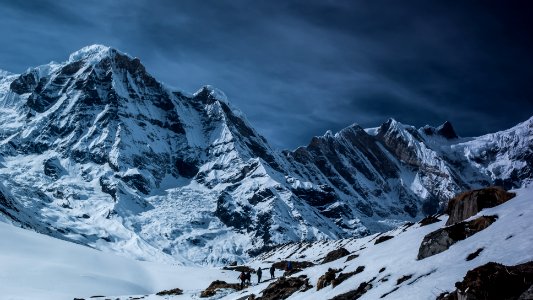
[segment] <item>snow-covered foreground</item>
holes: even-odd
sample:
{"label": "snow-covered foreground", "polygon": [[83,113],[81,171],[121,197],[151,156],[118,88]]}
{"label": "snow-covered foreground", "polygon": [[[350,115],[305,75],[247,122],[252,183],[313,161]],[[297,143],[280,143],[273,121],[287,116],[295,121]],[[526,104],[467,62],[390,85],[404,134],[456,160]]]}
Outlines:
{"label": "snow-covered foreground", "polygon": [[[533,185],[516,191],[517,196],[504,204],[481,212],[472,218],[482,215],[498,215],[497,221],[484,230],[451,246],[448,250],[422,260],[417,260],[419,247],[425,235],[444,226],[447,216],[440,216],[440,222],[421,227],[418,223],[410,227],[404,226],[385,234],[394,238],[375,245],[376,235],[363,238],[287,245],[260,256],[250,262],[249,266],[267,268],[274,262],[283,260],[310,261],[318,264],[292,276],[306,275],[313,288],[307,291],[294,293],[289,299],[328,299],[355,289],[363,282],[372,282],[372,287],[360,299],[435,299],[441,292],[454,290],[454,282],[462,280],[467,271],[491,261],[511,265],[533,261]],[[25,230],[0,222],[0,283],[0,299],[43,299],[58,300],[78,297],[87,299],[91,296],[103,295],[113,299],[129,299],[131,295],[142,295],[143,299],[199,299],[199,293],[215,280],[223,280],[230,283],[237,282],[238,273],[214,269],[164,265],[127,259]],[[339,269],[344,273],[354,272],[360,266],[365,266],[364,271],[351,277],[334,288],[328,286],[316,292],[317,279],[330,268]],[[252,294],[259,296],[273,280],[233,293],[229,290],[220,291],[212,299],[237,299]],[[343,247],[359,257],[349,261],[344,257],[330,263],[320,264],[327,252]],[[157,291],[181,287],[186,292],[180,296],[155,296]],[[477,258],[466,262],[466,257],[480,248],[484,248]],[[398,279],[406,276],[408,280],[398,283]],[[268,278],[266,269],[263,278]],[[254,274],[252,281],[257,281]]]}
{"label": "snow-covered foreground", "polygon": [[[180,288],[186,292],[178,299],[190,299],[204,289],[215,279],[230,280],[236,281],[238,273],[213,269],[175,266],[132,260],[79,245],[67,242],[22,229],[0,222],[0,290],[0,299],[11,300],[34,299],[45,300],[58,300],[67,299],[71,300],[75,297],[86,298],[97,295],[140,295],[153,294],[166,289]],[[158,296],[157,299],[166,299]]]}

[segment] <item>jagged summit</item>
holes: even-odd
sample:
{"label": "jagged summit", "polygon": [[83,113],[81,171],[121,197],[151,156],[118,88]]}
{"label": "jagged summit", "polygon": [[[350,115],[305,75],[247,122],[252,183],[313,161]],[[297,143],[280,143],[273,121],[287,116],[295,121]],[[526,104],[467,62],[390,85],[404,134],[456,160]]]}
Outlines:
{"label": "jagged summit", "polygon": [[429,125],[426,125],[421,128],[420,127],[420,132],[424,133],[425,135],[430,136],[437,135],[445,138],[449,140],[456,139],[460,137],[456,134],[455,130],[452,125],[450,121],[445,121],[443,124],[437,127],[436,128]]}

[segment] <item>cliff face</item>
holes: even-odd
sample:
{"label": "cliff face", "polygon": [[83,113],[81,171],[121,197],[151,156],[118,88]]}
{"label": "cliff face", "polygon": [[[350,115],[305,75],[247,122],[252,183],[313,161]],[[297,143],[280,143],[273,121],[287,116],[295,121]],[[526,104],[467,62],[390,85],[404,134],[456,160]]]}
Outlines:
{"label": "cliff face", "polygon": [[30,69],[22,75],[0,73],[0,212],[5,220],[57,237],[98,248],[117,251],[136,258],[155,260],[174,260],[209,264],[241,259],[261,249],[283,242],[361,235],[390,228],[402,222],[416,219],[433,212],[455,193],[464,189],[492,183],[515,186],[532,177],[532,119],[504,132],[472,139],[458,138],[451,124],[417,129],[391,119],[375,130],[366,130],[356,125],[312,139],[309,145],[292,151],[276,152],[252,127],[242,114],[231,105],[221,91],[208,86],[191,95],[167,88],[149,74],[139,60],[111,48],[95,45],[76,51],[65,63],[54,63]]}

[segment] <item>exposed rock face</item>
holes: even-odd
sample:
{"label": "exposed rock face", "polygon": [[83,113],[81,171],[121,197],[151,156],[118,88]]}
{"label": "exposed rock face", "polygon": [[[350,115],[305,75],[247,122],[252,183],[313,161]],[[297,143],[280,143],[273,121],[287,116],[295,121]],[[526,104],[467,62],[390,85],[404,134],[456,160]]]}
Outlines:
{"label": "exposed rock face", "polygon": [[477,299],[533,299],[528,297],[531,293],[531,287],[533,284],[533,262],[530,262],[515,266],[507,266],[492,262],[468,271],[462,282],[456,282],[457,290],[453,292],[439,296],[437,299],[442,300]]}
{"label": "exposed rock face", "polygon": [[474,220],[467,222],[463,222],[437,230],[426,235],[421,243],[418,255],[419,260],[442,252],[448,249],[452,245],[458,241],[463,240],[476,233],[486,228],[496,221],[497,217],[493,216],[482,216]]}
{"label": "exposed rock face", "polygon": [[507,192],[501,188],[497,187],[491,187],[482,189],[470,191],[462,193],[450,200],[446,212],[449,216],[449,218],[445,225],[451,225],[462,221],[476,214],[483,209],[493,207],[501,204],[513,198],[516,194]]}
{"label": "exposed rock face", "polygon": [[297,277],[282,277],[267,286],[269,287],[262,291],[262,296],[255,299],[257,300],[272,300],[285,299],[287,298],[297,291],[305,291],[313,287],[309,284],[309,280],[305,275]]}
{"label": "exposed rock face", "polygon": [[350,252],[344,248],[340,248],[336,250],[334,250],[328,253],[322,262],[322,264],[323,264],[334,261],[338,259],[346,256],[350,254]]}

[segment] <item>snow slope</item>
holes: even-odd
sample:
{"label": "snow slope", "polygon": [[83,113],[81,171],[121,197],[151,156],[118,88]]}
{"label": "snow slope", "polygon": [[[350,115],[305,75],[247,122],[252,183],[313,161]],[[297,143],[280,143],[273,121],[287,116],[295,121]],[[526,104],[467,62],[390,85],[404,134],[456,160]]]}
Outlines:
{"label": "snow slope", "polygon": [[[442,253],[417,261],[419,247],[425,235],[444,226],[447,218],[441,215],[440,222],[421,227],[418,223],[408,228],[404,226],[383,234],[394,236],[394,238],[375,245],[374,242],[379,234],[359,239],[351,239],[287,245],[260,256],[250,263],[254,267],[268,268],[272,262],[283,260],[312,261],[319,263],[328,252],[342,247],[360,256],[346,263],[346,257],[331,262],[309,268],[292,276],[307,275],[310,279],[310,283],[315,286],[319,277],[330,268],[341,269],[343,273],[352,272],[359,266],[366,267],[363,272],[352,277],[334,288],[328,286],[317,292],[315,288],[306,292],[296,293],[288,299],[329,299],[335,296],[355,289],[363,282],[368,282],[374,278],[373,287],[359,299],[379,299],[388,292],[384,299],[435,299],[441,292],[454,290],[454,283],[462,280],[467,271],[488,262],[496,262],[508,265],[515,265],[533,260],[533,196],[533,184],[522,189],[516,190],[517,196],[511,200],[499,206],[484,210],[470,219],[483,215],[498,215],[497,221],[485,229],[464,240],[458,242]],[[258,295],[270,282],[251,287],[247,292]],[[475,252],[478,248],[485,248],[477,257],[469,262],[465,260],[468,254]],[[397,280],[407,274],[413,277],[398,285]],[[236,299],[235,295],[223,299]],[[380,273],[381,267],[386,269]]]}
{"label": "snow slope", "polygon": [[0,299],[11,300],[32,300],[36,299],[45,300],[71,300],[75,297],[87,298],[97,295],[144,295],[178,287],[186,292],[180,299],[187,299],[198,293],[216,279],[234,280],[239,273],[206,268],[198,268],[168,265],[132,260],[57,239],[19,228],[0,222],[0,235],[2,239],[0,246]]}
{"label": "snow slope", "polygon": [[[272,262],[283,260],[320,262],[329,251],[343,247],[359,257],[347,262],[345,257],[332,262],[309,268],[292,276],[306,275],[314,287],[319,277],[329,268],[340,269],[345,273],[353,271],[359,266],[365,266],[364,271],[350,278],[334,288],[328,286],[317,292],[315,288],[294,294],[288,299],[329,299],[335,296],[356,289],[361,282],[373,280],[373,287],[359,299],[377,299],[388,293],[383,299],[433,299],[442,292],[453,290],[455,281],[460,281],[467,271],[491,261],[511,265],[533,261],[533,185],[518,190],[515,198],[499,206],[484,210],[472,218],[482,215],[498,215],[498,220],[483,231],[453,245],[446,251],[419,261],[416,259],[420,243],[425,235],[444,226],[447,217],[442,215],[440,222],[421,227],[418,223],[410,227],[405,226],[384,234],[395,237],[378,245],[373,244],[378,235],[361,238],[285,245],[258,257],[250,262],[249,266],[268,268]],[[200,268],[164,265],[127,259],[15,227],[0,222],[0,235],[4,242],[0,243],[0,282],[0,298],[8,300],[39,299],[59,300],[102,295],[116,299],[128,299],[133,295],[142,295],[147,299],[199,299],[199,293],[215,280],[223,280],[227,282],[237,282],[238,273],[208,268]],[[212,299],[236,299],[251,294],[259,295],[272,281],[267,281],[238,292],[222,291]],[[183,296],[154,296],[155,292],[176,287],[186,290]],[[485,248],[478,257],[470,261],[465,261],[466,256],[481,247]],[[396,284],[397,280],[407,274],[413,277],[400,284]]]}

